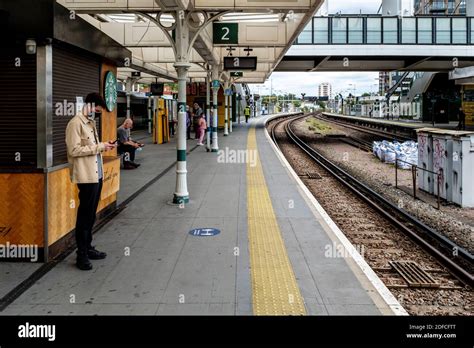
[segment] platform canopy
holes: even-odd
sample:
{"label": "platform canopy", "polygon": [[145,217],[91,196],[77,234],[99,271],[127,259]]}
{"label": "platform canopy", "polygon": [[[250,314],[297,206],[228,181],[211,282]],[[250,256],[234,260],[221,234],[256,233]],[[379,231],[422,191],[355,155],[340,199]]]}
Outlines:
{"label": "platform canopy", "polygon": [[[172,30],[163,30],[164,27],[173,28],[178,11],[183,10],[182,14],[187,16],[195,27],[203,26],[194,43],[190,58],[191,66],[188,77],[194,81],[203,81],[206,75],[205,63],[222,66],[225,56],[256,56],[258,60],[256,70],[252,71],[248,70],[242,71],[242,77],[237,77],[237,82],[248,83],[263,83],[276,67],[301,32],[324,1],[316,0],[175,0],[57,0],[58,3],[66,7],[111,37],[132,52],[132,65],[128,68],[120,68],[118,77],[122,79],[132,76],[132,71],[141,71],[140,82],[148,82],[173,80],[177,77],[174,67],[175,55],[170,39],[174,35]],[[219,28],[221,37],[213,38],[213,23],[221,23]],[[204,22],[211,20],[208,24],[204,26]],[[225,76],[231,76],[226,71]]]}

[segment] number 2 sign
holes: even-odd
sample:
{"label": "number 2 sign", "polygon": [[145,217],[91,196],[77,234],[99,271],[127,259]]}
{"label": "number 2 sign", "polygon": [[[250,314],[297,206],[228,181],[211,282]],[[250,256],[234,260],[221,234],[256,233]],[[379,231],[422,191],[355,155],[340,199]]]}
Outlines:
{"label": "number 2 sign", "polygon": [[227,45],[238,44],[238,23],[229,23],[213,22],[213,43],[217,45]]}

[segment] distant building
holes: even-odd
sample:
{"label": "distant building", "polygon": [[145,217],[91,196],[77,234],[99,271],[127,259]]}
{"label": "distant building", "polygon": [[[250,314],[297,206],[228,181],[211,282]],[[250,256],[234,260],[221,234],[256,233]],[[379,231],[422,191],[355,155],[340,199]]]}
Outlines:
{"label": "distant building", "polygon": [[379,95],[385,95],[390,88],[392,83],[391,76],[391,72],[379,72]]}
{"label": "distant building", "polygon": [[[396,84],[397,84],[404,74],[404,72],[396,71],[389,72],[379,72],[379,95],[386,95],[389,90]],[[411,79],[404,78],[406,79],[402,82],[401,89],[405,90],[410,88]]]}
{"label": "distant building", "polygon": [[318,92],[318,96],[319,98],[323,97],[327,97],[329,99],[333,98],[332,97],[332,88],[331,84],[327,83],[322,83],[319,85]]}
{"label": "distant building", "polygon": [[452,14],[465,15],[466,13],[466,0],[415,0],[415,15],[448,15]]}

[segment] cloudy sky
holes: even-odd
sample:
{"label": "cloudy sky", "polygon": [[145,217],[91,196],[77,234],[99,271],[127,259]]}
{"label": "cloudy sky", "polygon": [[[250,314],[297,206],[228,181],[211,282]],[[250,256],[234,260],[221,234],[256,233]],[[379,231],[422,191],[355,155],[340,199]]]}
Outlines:
{"label": "cloudy sky", "polygon": [[[329,82],[332,86],[333,94],[342,92],[343,94],[354,93],[354,84],[357,95],[366,92],[376,92],[378,89],[378,72],[337,72],[289,73],[277,72],[272,74],[271,78],[264,84],[250,86],[255,93],[266,94],[270,94],[271,86],[276,94],[293,93],[299,95],[304,92],[307,95],[317,96],[318,90],[318,85],[323,82]],[[344,14],[373,13],[377,13],[381,4],[381,0],[327,0],[329,3],[329,13],[335,13],[340,12]]]}

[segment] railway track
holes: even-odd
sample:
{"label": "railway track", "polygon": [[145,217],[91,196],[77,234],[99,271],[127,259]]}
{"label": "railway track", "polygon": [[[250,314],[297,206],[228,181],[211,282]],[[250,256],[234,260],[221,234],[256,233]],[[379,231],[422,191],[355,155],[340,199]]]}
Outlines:
{"label": "railway track", "polygon": [[[459,292],[452,298],[468,296],[472,296],[471,289],[473,282],[473,257],[469,252],[424,224],[401,209],[327,159],[321,154],[302,140],[293,129],[292,124],[307,115],[298,117],[277,119],[271,123],[270,130],[272,138],[284,153],[290,151],[292,164],[309,188],[339,226],[353,243],[366,247],[369,253],[368,262],[385,282],[389,288],[396,289],[403,298],[414,292],[429,292],[421,295],[417,294],[417,298],[422,299],[426,297],[426,303],[430,302],[429,298],[436,291]],[[426,306],[422,306],[423,309],[413,309],[414,314],[426,314]],[[460,314],[452,309],[445,312]]]}
{"label": "railway track", "polygon": [[344,127],[359,131],[385,139],[402,142],[412,140],[417,140],[412,137],[404,135],[398,134],[393,133],[375,129],[359,125],[351,124],[347,122],[341,121],[337,121],[323,116],[321,114],[313,116],[318,119],[326,122],[331,123]]}

